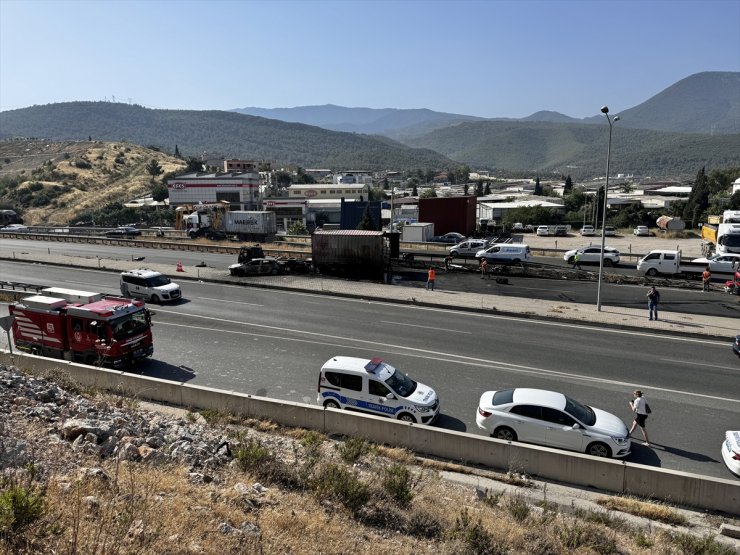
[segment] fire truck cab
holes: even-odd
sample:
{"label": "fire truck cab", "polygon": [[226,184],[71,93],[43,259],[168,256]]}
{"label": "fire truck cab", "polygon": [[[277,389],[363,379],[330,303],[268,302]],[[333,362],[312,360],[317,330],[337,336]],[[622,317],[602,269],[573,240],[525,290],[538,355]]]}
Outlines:
{"label": "fire truck cab", "polygon": [[153,340],[150,314],[142,301],[82,291],[54,287],[41,290],[40,294],[28,297],[10,305],[9,312],[14,316],[13,327],[14,343],[18,349],[40,355],[88,364],[124,368],[153,354]]}

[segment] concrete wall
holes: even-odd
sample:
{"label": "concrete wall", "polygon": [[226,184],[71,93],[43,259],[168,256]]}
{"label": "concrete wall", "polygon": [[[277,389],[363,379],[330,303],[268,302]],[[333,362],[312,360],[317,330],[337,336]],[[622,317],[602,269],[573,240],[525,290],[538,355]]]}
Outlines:
{"label": "concrete wall", "polygon": [[328,433],[362,437],[374,442],[407,448],[414,452],[432,455],[458,462],[480,464],[504,471],[514,471],[540,478],[578,486],[663,500],[700,508],[740,515],[740,482],[698,475],[516,443],[512,443],[472,434],[458,432],[340,410],[327,409],[314,405],[283,401],[169,381],[23,354],[11,356],[8,352],[0,350],[0,362],[13,365],[35,374],[58,372],[79,385],[107,390],[134,397],[197,409],[207,409],[272,420],[280,425],[310,428]]}

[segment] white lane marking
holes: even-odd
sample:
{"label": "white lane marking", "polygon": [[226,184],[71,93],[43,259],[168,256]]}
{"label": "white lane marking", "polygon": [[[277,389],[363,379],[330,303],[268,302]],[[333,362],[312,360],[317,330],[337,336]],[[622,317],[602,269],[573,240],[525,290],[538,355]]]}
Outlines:
{"label": "white lane marking", "polygon": [[[694,366],[700,366],[718,369],[737,370],[737,366],[726,366],[711,364],[701,363],[690,361],[685,360],[663,359],[659,359],[662,361],[682,364]],[[728,346],[732,343],[727,343]]]}
{"label": "white lane marking", "polygon": [[[727,398],[660,387],[647,384],[638,384],[616,380],[586,376],[570,373],[497,361],[399,345],[386,344],[383,349],[391,348],[400,350],[399,355],[436,360],[439,361],[441,356],[445,362],[472,365],[508,371],[553,377],[561,377],[578,380],[596,382],[629,388],[639,387],[651,390],[736,403],[740,403],[740,399]],[[377,353],[379,349],[376,341],[334,336],[321,333],[257,324],[232,321],[208,316],[196,316],[174,311],[163,311],[177,315],[190,316],[202,319],[255,327],[283,332],[289,332],[321,337],[339,341],[339,343],[333,343],[280,336],[273,336],[248,332],[234,331],[162,322],[156,322],[161,325],[200,329],[207,331],[262,337],[273,339],[311,343],[346,348],[348,341],[371,345],[367,349]]]}
{"label": "white lane marking", "polygon": [[472,332],[463,331],[459,330],[442,328],[429,326],[419,325],[412,324],[392,321],[380,321],[381,323],[418,328],[428,329],[438,331],[442,331],[454,333],[467,334],[472,334]]}
{"label": "white lane marking", "polygon": [[220,302],[225,302],[231,304],[237,304],[253,306],[259,307],[263,307],[266,305],[261,304],[244,302],[227,299],[223,299],[203,297],[193,297],[190,299],[206,300]]}
{"label": "white lane marking", "polygon": [[[665,340],[673,340],[721,347],[726,349],[727,343],[722,341],[671,335],[664,335],[654,332],[635,331],[593,326],[586,323],[558,322],[521,317],[479,313],[451,309],[447,307],[425,307],[374,300],[339,297],[329,297],[334,301],[338,302],[370,304],[382,306],[395,307],[403,306],[408,310],[443,312],[447,314],[458,314],[466,318],[477,317],[507,321],[526,322],[537,325],[594,331],[604,333],[631,336],[647,337]],[[321,304],[326,301],[327,295],[298,291],[280,291],[284,295],[293,295],[318,298]],[[109,271],[90,269],[76,268],[82,272],[89,272],[110,274]],[[222,288],[234,288],[244,290],[244,286],[219,284]],[[212,285],[206,282],[199,285]]]}

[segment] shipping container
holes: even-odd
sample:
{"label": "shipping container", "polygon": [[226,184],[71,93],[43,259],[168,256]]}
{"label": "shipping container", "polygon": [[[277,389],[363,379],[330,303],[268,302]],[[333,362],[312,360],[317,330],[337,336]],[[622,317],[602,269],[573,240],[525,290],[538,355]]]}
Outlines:
{"label": "shipping container", "polygon": [[312,236],[312,262],[315,269],[322,273],[341,275],[358,278],[382,280],[387,258],[386,240],[382,232],[357,230],[337,230],[335,231],[316,231]]}
{"label": "shipping container", "polygon": [[435,227],[433,223],[411,223],[403,226],[402,229],[402,241],[407,242],[424,242],[431,241],[434,234]]}
{"label": "shipping container", "polygon": [[473,196],[460,197],[424,198],[419,199],[419,221],[434,223],[434,231],[436,235],[443,235],[450,232],[457,232],[467,236],[471,235],[475,231],[477,223],[476,219],[477,197]]}
{"label": "shipping container", "polygon": [[225,213],[224,220],[224,231],[228,234],[236,235],[242,239],[247,240],[256,240],[263,241],[276,234],[276,220],[275,213],[271,211],[231,211]]}

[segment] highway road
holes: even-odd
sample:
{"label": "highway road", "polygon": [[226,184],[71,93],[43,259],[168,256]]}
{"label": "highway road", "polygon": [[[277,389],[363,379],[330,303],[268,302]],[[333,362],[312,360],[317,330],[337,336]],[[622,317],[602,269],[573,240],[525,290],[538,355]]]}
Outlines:
{"label": "highway road", "polygon": [[[740,368],[728,342],[595,327],[591,325],[535,321],[531,319],[345,299],[302,293],[248,288],[239,286],[190,282],[184,283],[184,300],[175,305],[153,306],[156,345],[154,358],[139,368],[145,375],[300,402],[315,403],[318,369],[333,355],[380,356],[439,392],[443,412],[437,426],[480,434],[475,423],[476,404],[483,390],[522,386],[557,390],[618,415],[629,423],[632,417],[627,404],[635,387],[644,391],[654,411],[647,422],[653,448],[642,447],[639,435],[628,461],[732,479],[721,460],[720,447],[726,429],[740,429]],[[3,262],[0,279],[51,283],[69,288],[116,291],[118,275],[102,271]],[[7,305],[1,305],[0,313],[7,314]]]}
{"label": "highway road", "polygon": [[[173,269],[179,261],[186,267],[192,267],[203,262],[210,267],[227,269],[229,265],[236,262],[236,256],[220,254],[129,247],[105,246],[80,243],[53,243],[30,240],[0,239],[0,251],[79,256],[95,259],[98,255],[108,259],[131,260],[143,257],[142,266],[155,263],[170,265]],[[477,274],[468,272],[444,274],[438,273],[437,288],[458,290],[528,298],[580,303],[596,303],[597,283],[593,281],[540,279],[532,277],[511,277],[506,285],[497,284],[494,280],[479,280]],[[697,282],[695,289],[684,289],[677,287],[665,288],[661,286],[661,310],[667,312],[678,312],[740,318],[740,300],[737,296],[727,295],[716,284],[711,295],[703,295]],[[646,307],[645,286],[619,285],[603,282],[602,287],[602,303],[609,306],[636,308]],[[401,280],[397,282],[400,286],[413,287],[424,287],[425,273],[423,268],[416,268],[416,280]],[[535,261],[569,267],[561,258],[537,257]],[[604,268],[607,273],[635,273],[634,267],[621,265],[617,268]],[[584,270],[598,271],[598,266],[583,265]],[[0,275],[0,279],[11,279]],[[38,276],[32,283],[39,282]]]}

